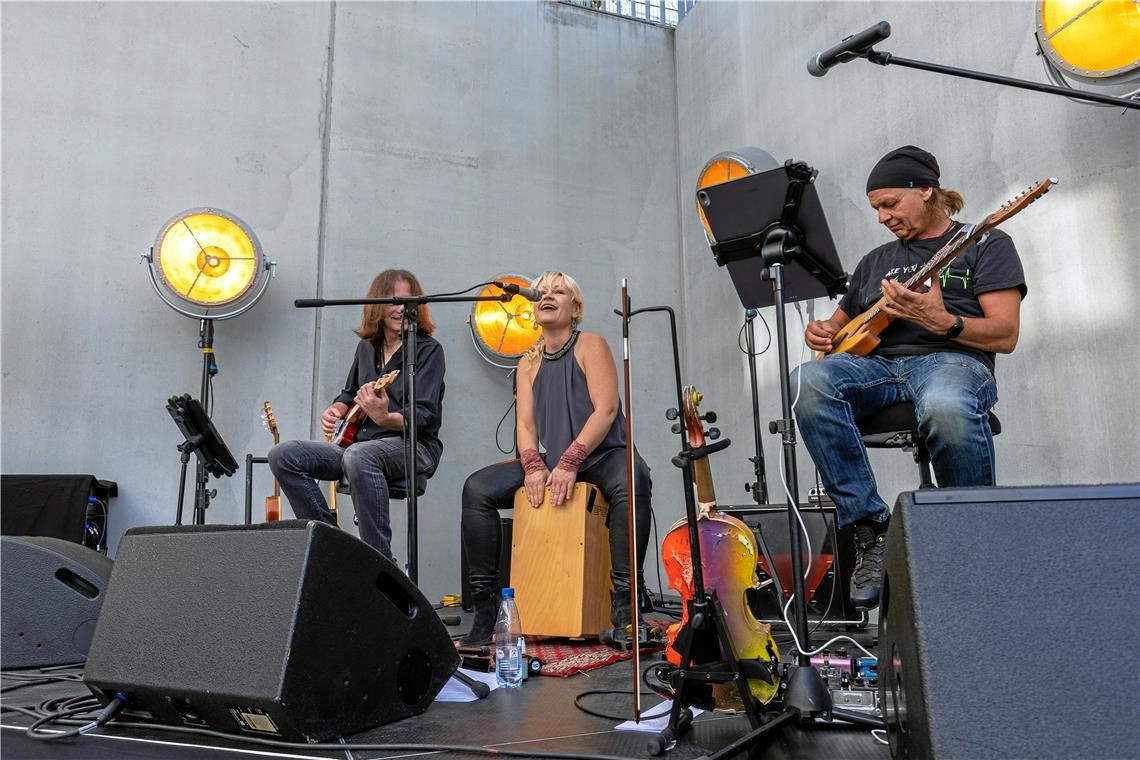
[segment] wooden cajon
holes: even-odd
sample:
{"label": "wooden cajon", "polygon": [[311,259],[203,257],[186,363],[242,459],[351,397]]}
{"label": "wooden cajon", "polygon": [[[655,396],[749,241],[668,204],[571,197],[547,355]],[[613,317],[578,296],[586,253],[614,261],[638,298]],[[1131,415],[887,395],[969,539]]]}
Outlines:
{"label": "wooden cajon", "polygon": [[549,489],[543,504],[536,509],[529,504],[523,487],[515,493],[511,562],[511,582],[525,635],[565,637],[597,637],[603,629],[612,627],[610,620],[611,563],[606,522],[609,506],[602,494],[592,484],[577,482],[570,499],[558,508],[549,505]]}

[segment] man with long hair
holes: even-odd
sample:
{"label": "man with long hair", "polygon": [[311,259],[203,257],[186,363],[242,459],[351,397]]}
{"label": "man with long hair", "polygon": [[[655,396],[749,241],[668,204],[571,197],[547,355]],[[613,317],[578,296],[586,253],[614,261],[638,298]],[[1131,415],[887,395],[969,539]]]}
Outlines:
{"label": "man with long hair", "polygon": [[916,292],[902,286],[965,226],[951,218],[965,205],[960,193],[941,187],[939,164],[932,154],[910,144],[887,153],[871,170],[866,187],[869,204],[896,239],[869,252],[858,264],[844,296],[831,318],[808,323],[804,340],[812,350],[830,352],[835,333],[881,298],[887,298],[882,310],[896,319],[880,334],[881,343],[866,357],[837,352],[804,364],[791,374],[792,387],[799,389],[796,416],[804,442],[836,507],[838,525],[855,527],[856,563],[849,596],[856,607],[870,609],[877,605],[890,510],[878,491],[857,423],[896,403],[910,401],[915,405],[918,428],[927,445],[939,487],[993,486],[995,482],[994,447],[988,412],[997,399],[994,366],[996,353],[1012,353],[1018,341],[1020,306],[1027,290],[1020,260],[1010,236],[993,229]]}
{"label": "man with long hair", "polygon": [[[406,478],[404,439],[408,423],[417,425],[416,470],[429,476],[437,467],[443,447],[439,437],[444,391],[445,358],[442,346],[431,336],[435,328],[427,305],[418,306],[416,409],[409,411],[399,379],[381,390],[373,389],[377,378],[401,367],[403,359],[403,306],[390,304],[365,304],[360,325],[354,332],[360,339],[343,389],[321,416],[322,429],[330,435],[353,404],[360,406],[364,416],[351,444],[346,447],[323,441],[286,441],[271,449],[267,459],[297,518],[332,522],[332,516],[318,481],[337,481],[344,475],[350,484],[361,539],[391,559],[391,529],[389,511],[389,483]],[[372,282],[366,297],[419,296],[424,292],[417,278],[408,270],[390,269],[379,274]]]}

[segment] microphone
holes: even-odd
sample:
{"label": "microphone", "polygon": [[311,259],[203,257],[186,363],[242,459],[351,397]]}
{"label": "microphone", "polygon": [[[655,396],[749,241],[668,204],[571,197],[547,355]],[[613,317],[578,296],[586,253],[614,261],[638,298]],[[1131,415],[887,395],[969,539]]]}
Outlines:
{"label": "microphone", "polygon": [[293,302],[296,308],[304,308],[321,307],[325,306],[325,299],[321,298],[313,298],[311,299],[297,299]]}
{"label": "microphone", "polygon": [[836,65],[865,55],[874,45],[890,36],[891,30],[888,21],[882,21],[877,24],[858,33],[844,38],[839,44],[817,54],[810,59],[807,64],[807,70],[812,76],[821,77],[825,75],[828,69]]}
{"label": "microphone", "polygon": [[528,300],[532,302],[536,302],[540,301],[542,297],[542,293],[538,289],[527,287],[523,287],[513,283],[503,283],[495,280],[492,284],[500,287],[505,293],[521,295]]}

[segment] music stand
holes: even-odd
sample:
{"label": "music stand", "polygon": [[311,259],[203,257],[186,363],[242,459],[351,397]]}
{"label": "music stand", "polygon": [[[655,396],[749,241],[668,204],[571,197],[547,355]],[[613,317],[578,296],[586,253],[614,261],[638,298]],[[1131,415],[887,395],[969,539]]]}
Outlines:
{"label": "music stand", "polygon": [[[188,394],[169,398],[167,410],[186,440],[177,447],[181,454],[181,471],[176,519],[175,525],[181,525],[187,466],[191,451],[196,454],[200,467],[199,486],[195,493],[204,493],[205,479],[211,475],[215,477],[230,476],[239,469],[237,463],[200,403]],[[196,500],[193,525],[205,524],[205,504],[200,495]]]}
{"label": "music stand", "polygon": [[848,278],[839,261],[814,184],[817,172],[805,163],[790,160],[780,167],[698,190],[697,196],[711,233],[709,242],[718,265],[726,266],[745,308],[775,305],[780,378],[782,419],[770,422],[769,430],[782,436],[785,481],[789,489],[788,518],[795,604],[793,633],[798,633],[797,666],[789,667],[783,697],[784,712],[716,755],[736,753],[789,722],[818,716],[842,718],[851,722],[879,726],[880,722],[855,713],[832,709],[826,686],[804,652],[811,650],[803,572],[804,564],[798,516],[798,481],[795,452],[795,429],[791,404],[785,312],[786,304],[824,296],[832,297],[845,292]]}

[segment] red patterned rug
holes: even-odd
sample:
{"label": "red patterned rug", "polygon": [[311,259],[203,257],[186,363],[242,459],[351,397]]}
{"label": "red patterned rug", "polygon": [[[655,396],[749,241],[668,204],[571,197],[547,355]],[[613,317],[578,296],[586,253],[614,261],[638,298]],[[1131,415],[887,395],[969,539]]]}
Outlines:
{"label": "red patterned rug", "polygon": [[[527,639],[527,654],[544,662],[540,675],[563,677],[613,664],[620,661],[632,659],[633,651],[619,651],[596,640],[575,640],[551,637]],[[662,646],[641,648],[642,655],[660,651]]]}

